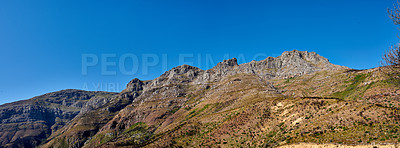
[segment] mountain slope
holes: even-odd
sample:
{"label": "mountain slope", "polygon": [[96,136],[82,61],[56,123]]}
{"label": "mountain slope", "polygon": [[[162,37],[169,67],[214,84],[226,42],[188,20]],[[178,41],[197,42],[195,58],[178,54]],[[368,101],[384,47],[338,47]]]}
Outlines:
{"label": "mountain slope", "polygon": [[[98,132],[98,130],[111,120],[118,112],[126,106],[130,104],[140,95],[143,88],[142,87],[145,83],[137,79],[135,79],[128,83],[126,90],[125,90],[119,94],[110,97],[93,100],[91,100],[86,104],[91,106],[90,109],[82,109],[83,111],[72,120],[65,126],[59,130],[55,132],[48,138],[47,143],[42,147],[82,147],[87,140]],[[96,102],[105,102],[101,104],[95,103],[91,103],[91,101]],[[98,104],[96,105],[90,105],[92,104]]]}
{"label": "mountain slope", "polygon": [[[253,74],[239,74],[228,77],[222,81],[209,84],[210,88],[190,86],[187,90],[188,94],[184,97],[171,97],[168,101],[157,99],[152,105],[162,105],[173,100],[187,100],[177,109],[165,107],[152,107],[148,114],[140,114],[146,108],[150,108],[150,103],[145,102],[136,106],[129,106],[121,111],[119,115],[106,125],[93,139],[89,141],[86,147],[98,146],[103,147],[129,146],[166,147],[171,146],[175,147],[233,146],[237,147],[244,146],[256,147],[275,146],[287,144],[304,142],[311,143],[365,144],[372,143],[396,143],[399,136],[399,99],[396,93],[389,93],[385,99],[381,97],[371,98],[369,94],[375,92],[377,96],[398,90],[395,86],[388,84],[379,77],[368,77],[355,83],[348,80],[357,81],[360,75],[378,72],[377,70],[352,72],[344,69],[340,71],[322,72],[326,74],[315,73],[290,79],[279,79],[272,83],[277,84],[284,83],[275,88],[263,79]],[[295,87],[298,82],[318,81],[321,86],[314,86],[311,82],[309,87],[322,88],[335,91],[323,93],[310,94],[311,96],[297,96],[288,87]],[[352,87],[348,84],[357,84],[356,88],[347,94],[359,94],[360,97],[354,99],[350,95],[343,98],[334,97],[339,92],[347,91],[341,87]],[[358,91],[364,89],[365,85],[373,84],[362,94]],[[338,81],[338,85],[329,87],[332,81]],[[305,91],[309,88],[303,88],[299,90]],[[327,80],[321,81],[321,76]],[[377,93],[375,89],[381,89]]]}
{"label": "mountain slope", "polygon": [[56,131],[62,127],[77,115],[78,115],[82,108],[84,108],[85,103],[92,99],[110,96],[114,95],[116,93],[102,92],[92,92],[77,90],[73,90],[69,89],[42,95],[26,100],[0,105],[0,145],[7,147],[11,147],[15,146],[20,147],[25,145],[25,147],[33,147],[40,144],[42,140],[48,137],[51,133]]}

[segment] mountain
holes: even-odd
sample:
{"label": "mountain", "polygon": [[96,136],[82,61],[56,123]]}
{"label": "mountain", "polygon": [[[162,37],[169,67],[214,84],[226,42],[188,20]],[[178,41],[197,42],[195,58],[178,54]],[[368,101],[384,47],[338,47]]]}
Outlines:
{"label": "mountain", "polygon": [[[292,50],[277,57],[269,57],[261,61],[239,64],[235,58],[222,61],[207,71],[186,64],[171,69],[153,80],[144,81],[136,78],[129,82],[125,90],[117,94],[102,92],[90,92],[74,90],[64,90],[75,92],[73,97],[65,98],[63,91],[47,94],[41,97],[44,103],[33,103],[38,97],[1,106],[2,145],[6,147],[29,145],[44,147],[252,147],[305,146],[300,143],[328,144],[384,144],[400,142],[399,122],[400,90],[398,85],[394,83],[382,72],[382,68],[363,70],[356,70],[332,64],[325,58],[313,52]],[[56,106],[58,112],[52,111],[48,114],[37,115],[35,110],[12,111],[19,106],[34,106],[42,110],[50,110]],[[29,124],[29,128],[23,128],[11,125],[24,125]],[[49,115],[59,117],[53,120]],[[20,131],[26,133],[19,136]],[[41,132],[45,134],[31,134]]]}

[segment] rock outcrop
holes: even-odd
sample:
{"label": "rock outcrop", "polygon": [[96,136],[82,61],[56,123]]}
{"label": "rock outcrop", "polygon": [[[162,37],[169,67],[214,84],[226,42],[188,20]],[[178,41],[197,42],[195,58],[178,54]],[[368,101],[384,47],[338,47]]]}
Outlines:
{"label": "rock outcrop", "polygon": [[171,70],[167,71],[159,77],[149,82],[149,87],[156,87],[174,84],[182,84],[191,82],[195,80],[198,76],[203,74],[204,71],[196,67],[187,65],[183,65],[172,68]]}
{"label": "rock outcrop", "polygon": [[333,70],[348,69],[347,67],[331,64],[329,60],[313,52],[293,50],[285,52],[280,56],[276,57],[269,57],[263,60],[259,61],[254,61],[238,65],[236,58],[225,60],[219,63],[213,68],[202,73],[196,81],[196,83],[200,84],[204,84],[210,81],[218,81],[225,77],[241,73],[254,74],[264,79],[287,78],[299,76],[312,73],[319,71],[326,70]]}

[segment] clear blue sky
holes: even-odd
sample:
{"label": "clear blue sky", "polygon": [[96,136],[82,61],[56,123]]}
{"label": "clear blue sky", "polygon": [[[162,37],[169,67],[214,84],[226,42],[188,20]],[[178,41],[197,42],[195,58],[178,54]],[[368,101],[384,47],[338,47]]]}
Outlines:
{"label": "clear blue sky", "polygon": [[[241,56],[243,60],[239,63],[251,61],[255,55],[279,56],[284,51],[296,49],[314,51],[327,58],[333,63],[359,69],[378,67],[383,51],[398,41],[396,27],[389,19],[386,10],[396,0],[361,0],[357,1],[339,0],[310,0],[306,1],[292,0],[279,1],[231,0],[222,1],[212,0],[147,0],[125,1],[97,0],[90,1],[74,0],[39,0],[35,1],[9,0],[1,0],[0,5],[0,73],[0,104],[33,97],[45,93],[69,88],[95,90],[121,91],[130,80],[136,77],[146,80],[156,78],[164,72],[163,64],[152,65],[141,61],[146,54],[158,56],[160,63],[165,63],[162,54],[166,54],[167,69],[180,65],[179,56],[194,55],[186,59],[190,64],[205,69],[212,68],[204,59],[208,56],[216,63],[224,59]],[[119,59],[126,54],[133,54],[139,58],[138,63],[128,59],[123,66],[128,69],[136,65],[140,71],[129,75],[121,73]],[[90,54],[99,57],[99,64],[87,68],[87,75],[82,75],[82,54]],[[104,64],[100,62],[105,53],[114,56],[107,61],[116,62],[115,66],[109,66],[107,70],[117,72],[111,75],[106,75],[100,70]],[[147,74],[143,72],[143,66],[149,67]],[[117,85],[116,89],[108,85]],[[94,87],[100,84],[104,87]]]}

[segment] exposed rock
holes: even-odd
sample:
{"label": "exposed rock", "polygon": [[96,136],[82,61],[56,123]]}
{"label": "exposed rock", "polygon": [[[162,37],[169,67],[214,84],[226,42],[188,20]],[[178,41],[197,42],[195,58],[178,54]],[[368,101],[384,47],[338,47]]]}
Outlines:
{"label": "exposed rock", "polygon": [[283,78],[287,78],[299,76],[323,70],[330,70],[349,69],[346,67],[335,65],[331,63],[325,58],[313,52],[293,50],[284,52],[281,56],[275,58],[273,57],[269,57],[261,61],[254,61],[238,65],[236,58],[225,60],[217,64],[218,65],[209,70],[206,70],[195,82],[198,84],[205,84],[211,81],[213,82],[218,81],[225,77],[241,73],[255,74],[264,79]]}
{"label": "exposed rock", "polygon": [[139,91],[143,90],[143,87],[144,83],[140,80],[137,78],[136,78],[132,80],[127,84],[127,87],[125,91]]}
{"label": "exposed rock", "polygon": [[196,67],[187,65],[182,65],[177,67],[176,67],[166,72],[159,77],[151,81],[149,85],[151,85],[148,87],[161,86],[162,86],[174,84],[183,84],[191,82],[204,72],[204,71]]}

